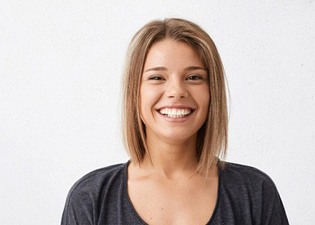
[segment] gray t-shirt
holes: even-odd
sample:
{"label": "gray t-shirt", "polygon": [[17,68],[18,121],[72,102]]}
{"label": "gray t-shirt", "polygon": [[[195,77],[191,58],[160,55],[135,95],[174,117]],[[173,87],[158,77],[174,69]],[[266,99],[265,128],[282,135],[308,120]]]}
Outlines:
{"label": "gray t-shirt", "polygon": [[[219,169],[219,183],[218,196],[215,209],[207,225],[289,225],[286,214],[281,200],[275,185],[268,175],[252,167],[230,163],[226,163],[224,169]],[[127,188],[127,168],[129,163],[124,163],[103,168],[92,172],[86,175],[74,184],[68,195],[62,218],[61,225],[130,225],[143,225],[147,223],[142,220],[134,208],[128,195]]]}

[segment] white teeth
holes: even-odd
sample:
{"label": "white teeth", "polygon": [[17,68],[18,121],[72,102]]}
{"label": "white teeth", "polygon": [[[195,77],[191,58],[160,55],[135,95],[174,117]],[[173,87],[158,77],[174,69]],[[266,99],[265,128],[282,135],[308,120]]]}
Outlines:
{"label": "white teeth", "polygon": [[168,108],[164,108],[160,110],[160,113],[169,117],[173,118],[177,118],[184,117],[191,113],[191,109],[182,109]]}

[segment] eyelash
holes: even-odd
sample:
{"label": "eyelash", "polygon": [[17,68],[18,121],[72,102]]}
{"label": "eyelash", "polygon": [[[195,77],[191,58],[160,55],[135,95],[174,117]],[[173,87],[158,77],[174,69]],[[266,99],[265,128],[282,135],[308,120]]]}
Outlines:
{"label": "eyelash", "polygon": [[188,77],[187,76],[186,80],[201,80],[204,78],[202,76],[198,75],[192,75]]}
{"label": "eyelash", "polygon": [[163,78],[161,76],[155,75],[150,77],[149,76],[148,80],[162,80]]}
{"label": "eyelash", "polygon": [[[186,78],[185,79],[185,80],[190,81],[199,81],[204,80],[203,76],[196,74],[192,75],[191,75]],[[158,75],[153,75],[149,77],[148,76],[148,80],[153,81],[161,81],[166,79],[162,77],[164,76]]]}

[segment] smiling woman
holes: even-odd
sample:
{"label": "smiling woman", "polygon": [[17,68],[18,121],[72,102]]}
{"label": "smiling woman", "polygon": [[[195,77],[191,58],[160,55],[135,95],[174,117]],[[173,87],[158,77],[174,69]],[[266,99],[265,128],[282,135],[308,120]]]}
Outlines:
{"label": "smiling woman", "polygon": [[[152,146],[148,146],[151,152],[153,147],[158,145],[159,142],[172,143],[179,145],[183,142],[186,143],[188,139],[189,142],[196,143],[198,131],[205,122],[207,118],[210,98],[208,76],[207,71],[204,66],[197,53],[187,44],[169,39],[166,39],[153,45],[149,50],[144,67],[144,72],[142,76],[140,92],[140,105],[142,120],[146,128],[146,137],[147,145],[153,141],[157,143]],[[171,60],[173,59],[181,59],[179,60]]]}
{"label": "smiling woman", "polygon": [[132,159],[126,163],[110,166],[92,172],[80,179],[72,188],[68,196],[61,224],[100,224],[182,224],[237,224],[241,225],[262,224],[287,225],[288,221],[279,195],[273,182],[266,174],[252,167],[225,162],[224,157],[227,144],[227,119],[226,98],[223,67],[215,45],[207,33],[197,25],[189,21],[180,19],[168,19],[161,21],[154,21],[147,24],[137,32],[131,42],[126,62],[124,88],[124,130],[126,148]]}
{"label": "smiling woman", "polygon": [[[125,111],[124,115],[125,137],[127,149],[130,153],[131,157],[135,163],[140,163],[145,155],[151,155],[147,148],[146,128],[141,117],[140,90],[144,83],[145,75],[150,72],[150,78],[163,81],[162,72],[166,75],[167,70],[174,69],[184,69],[187,80],[196,80],[197,76],[187,76],[187,74],[193,75],[193,69],[202,79],[201,75],[207,79],[208,89],[207,93],[211,96],[208,103],[208,108],[207,119],[199,129],[197,134],[196,147],[194,150],[198,160],[197,170],[208,173],[209,169],[219,155],[224,158],[227,145],[227,115],[225,81],[223,67],[219,54],[214,43],[207,33],[197,25],[186,20],[176,19],[167,19],[163,21],[152,21],[139,30],[133,38],[129,47],[126,62],[124,89],[125,93],[124,96],[125,102],[124,107]],[[166,68],[170,61],[183,68]],[[175,52],[173,50],[180,46],[184,46],[184,48]],[[148,60],[154,57],[156,62],[153,64]],[[172,47],[172,51],[166,52],[162,50]],[[174,82],[166,82],[166,86],[173,85]],[[163,47],[160,51],[155,45]],[[194,59],[195,65],[188,61]],[[168,42],[163,45],[159,42]],[[186,61],[183,65],[184,56]],[[174,91],[171,86],[170,91]]]}

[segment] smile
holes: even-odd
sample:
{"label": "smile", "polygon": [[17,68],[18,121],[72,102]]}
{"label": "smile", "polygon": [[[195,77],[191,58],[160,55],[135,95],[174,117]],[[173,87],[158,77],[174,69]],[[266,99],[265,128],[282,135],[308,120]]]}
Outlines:
{"label": "smile", "polygon": [[159,112],[159,113],[165,116],[172,118],[181,118],[185,117],[189,115],[193,112],[193,110],[189,108],[163,108],[157,111]]}

